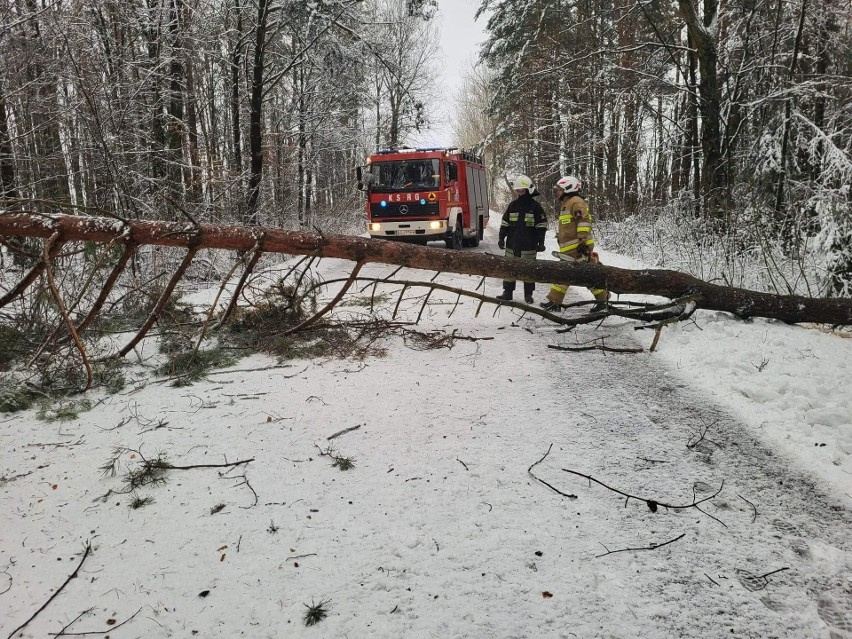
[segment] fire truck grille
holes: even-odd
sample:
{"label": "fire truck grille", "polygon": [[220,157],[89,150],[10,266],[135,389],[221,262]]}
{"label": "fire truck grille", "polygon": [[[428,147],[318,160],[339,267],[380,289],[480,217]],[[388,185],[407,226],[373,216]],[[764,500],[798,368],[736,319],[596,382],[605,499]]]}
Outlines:
{"label": "fire truck grille", "polygon": [[388,203],[384,207],[377,203],[372,203],[370,209],[372,217],[389,218],[407,218],[439,214],[439,202],[421,204],[418,202],[405,202],[403,203]]}

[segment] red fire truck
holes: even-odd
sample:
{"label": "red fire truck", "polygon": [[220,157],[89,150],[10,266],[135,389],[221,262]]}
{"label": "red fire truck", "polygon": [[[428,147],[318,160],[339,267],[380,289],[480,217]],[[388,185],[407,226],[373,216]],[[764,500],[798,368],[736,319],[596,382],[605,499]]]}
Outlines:
{"label": "red fire truck", "polygon": [[480,158],[469,152],[456,149],[431,148],[427,149],[390,149],[380,151],[370,156],[366,166],[357,167],[358,188],[367,194],[366,210],[369,234],[374,238],[392,239],[425,244],[430,241],[444,240],[448,248],[459,249],[465,246],[475,247],[479,244],[488,221],[488,199],[486,173]]}

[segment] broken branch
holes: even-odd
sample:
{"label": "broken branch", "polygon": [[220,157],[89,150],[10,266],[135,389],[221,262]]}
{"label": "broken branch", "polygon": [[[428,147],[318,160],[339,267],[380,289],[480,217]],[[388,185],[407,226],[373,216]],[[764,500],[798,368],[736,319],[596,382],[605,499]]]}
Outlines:
{"label": "broken branch", "polygon": [[548,348],[563,351],[576,352],[598,350],[607,352],[628,353],[641,353],[645,350],[641,348],[621,348],[609,347],[602,345],[598,345],[579,347],[569,347],[554,345],[548,345]]}
{"label": "broken branch", "polygon": [[625,506],[630,499],[646,503],[652,512],[656,512],[658,506],[668,509],[673,509],[677,510],[691,508],[697,508],[698,505],[714,498],[721,492],[724,486],[724,479],[722,482],[719,489],[711,495],[700,500],[693,500],[691,504],[679,505],[669,504],[655,500],[635,496],[612,487],[589,475],[572,470],[563,468],[562,471],[585,478],[590,482],[594,482],[611,491],[626,497]]}
{"label": "broken branch", "polygon": [[564,493],[545,481],[536,476],[532,471],[532,469],[543,461],[549,454],[552,448],[553,444],[551,443],[547,451],[542,458],[533,464],[528,469],[528,473],[535,479],[560,495],[572,499],[577,499],[577,495]]}
{"label": "broken branch", "polygon": [[650,546],[642,547],[626,548],[610,551],[605,545],[601,544],[608,552],[595,556],[598,558],[611,554],[622,552],[631,551],[650,550],[654,550],[675,542],[679,540],[685,536],[685,532],[677,537],[668,541],[658,544],[651,544]]}
{"label": "broken branch", "polygon": [[86,372],[86,383],[81,392],[85,392],[91,387],[93,380],[93,372],[87,356],[85,348],[81,341],[67,310],[56,284],[51,265],[51,250],[54,243],[58,241],[58,237],[55,233],[45,244],[43,257],[45,270],[50,290],[56,303],[62,317],[68,329],[81,356]]}
{"label": "broken branch", "polygon": [[331,440],[337,437],[352,431],[359,429],[361,426],[359,423],[358,425],[346,428],[339,431],[326,438],[327,440]]}
{"label": "broken branch", "polygon": [[364,263],[359,260],[356,264],[347,280],[332,300],[322,309],[314,315],[296,326],[281,333],[282,336],[290,335],[304,329],[312,324],[322,317],[334,308],[334,307],[345,294],[357,278],[357,275]]}

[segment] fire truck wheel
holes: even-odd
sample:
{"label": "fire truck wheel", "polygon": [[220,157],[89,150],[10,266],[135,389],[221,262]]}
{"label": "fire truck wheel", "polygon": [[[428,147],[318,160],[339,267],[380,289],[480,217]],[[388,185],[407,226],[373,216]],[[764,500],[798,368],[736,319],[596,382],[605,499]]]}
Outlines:
{"label": "fire truck wheel", "polygon": [[459,250],[463,247],[464,243],[463,234],[463,224],[461,218],[457,218],[453,231],[451,236],[446,239],[446,246],[448,249]]}
{"label": "fire truck wheel", "polygon": [[468,247],[477,247],[480,242],[480,238],[478,233],[474,233],[474,235],[464,240],[464,245]]}

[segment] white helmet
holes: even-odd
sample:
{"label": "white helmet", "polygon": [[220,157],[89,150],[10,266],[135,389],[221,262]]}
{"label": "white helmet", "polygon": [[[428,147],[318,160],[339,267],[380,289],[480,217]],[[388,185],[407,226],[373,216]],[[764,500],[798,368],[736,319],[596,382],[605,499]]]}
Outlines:
{"label": "white helmet", "polygon": [[518,175],[511,178],[509,181],[511,188],[516,191],[525,189],[532,194],[535,188],[531,179],[525,175]]}
{"label": "white helmet", "polygon": [[578,178],[571,176],[563,176],[556,183],[555,188],[563,191],[563,193],[579,192],[582,186],[581,182]]}

